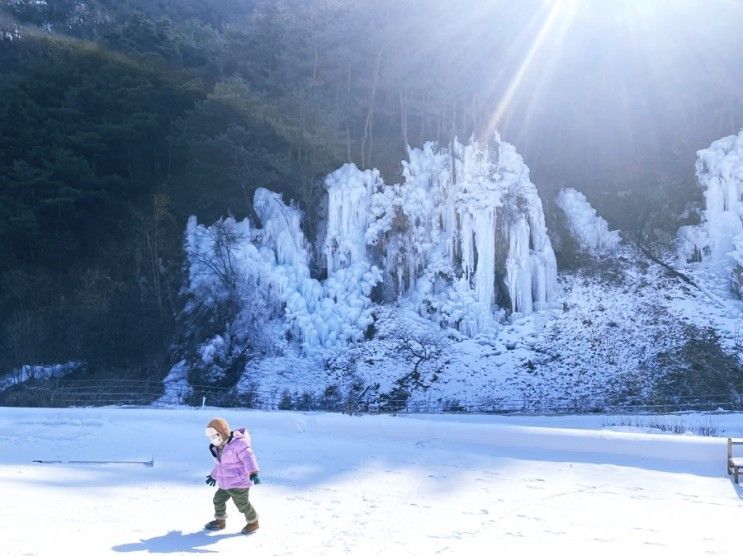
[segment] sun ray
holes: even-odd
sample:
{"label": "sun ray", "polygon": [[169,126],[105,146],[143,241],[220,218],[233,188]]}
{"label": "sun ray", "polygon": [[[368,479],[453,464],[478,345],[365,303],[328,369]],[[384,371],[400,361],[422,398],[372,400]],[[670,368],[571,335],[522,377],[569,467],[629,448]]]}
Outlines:
{"label": "sun ray", "polygon": [[558,18],[565,17],[567,13],[573,13],[576,0],[555,0],[552,5],[543,23],[530,47],[519,66],[490,118],[482,131],[481,139],[487,139],[495,132],[511,104],[533,62],[549,35]]}
{"label": "sun ray", "polygon": [[523,101],[525,105],[522,125],[525,137],[529,137],[529,131],[533,122],[538,119],[538,111],[543,102],[544,95],[548,93],[552,82],[562,63],[566,50],[564,46],[566,35],[572,24],[574,18],[576,0],[571,0],[565,11],[565,16],[560,18],[560,21],[549,43],[545,42],[544,48],[545,53],[536,78],[530,92]]}

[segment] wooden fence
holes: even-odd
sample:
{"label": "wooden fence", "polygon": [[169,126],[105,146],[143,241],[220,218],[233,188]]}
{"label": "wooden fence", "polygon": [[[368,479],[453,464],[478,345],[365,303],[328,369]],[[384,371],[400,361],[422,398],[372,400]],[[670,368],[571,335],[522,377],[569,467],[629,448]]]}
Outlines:
{"label": "wooden fence", "polygon": [[374,393],[368,391],[343,393],[332,386],[320,392],[297,388],[293,391],[276,389],[265,390],[253,389],[241,392],[232,387],[193,385],[164,397],[165,389],[162,381],[119,379],[67,379],[61,378],[20,383],[0,393],[0,406],[47,407],[114,406],[154,406],[171,405],[237,407],[270,410],[325,411],[352,413],[510,413],[533,414],[600,413],[665,413],[683,411],[743,411],[743,394],[734,393],[727,396],[680,396],[657,400],[623,400],[611,402],[600,401],[588,396],[555,396],[523,399],[486,397],[466,399],[447,399],[430,393],[413,397]]}

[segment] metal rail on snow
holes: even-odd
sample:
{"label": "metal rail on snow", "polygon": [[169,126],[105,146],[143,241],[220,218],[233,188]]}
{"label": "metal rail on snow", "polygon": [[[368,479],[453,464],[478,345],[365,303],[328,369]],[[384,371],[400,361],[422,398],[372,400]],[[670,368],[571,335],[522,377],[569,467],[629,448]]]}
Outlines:
{"label": "metal rail on snow", "polygon": [[142,465],[146,467],[154,467],[154,456],[148,461],[117,460],[41,460],[43,459],[33,460],[33,463],[48,464],[87,464],[98,465],[113,464],[136,465]]}

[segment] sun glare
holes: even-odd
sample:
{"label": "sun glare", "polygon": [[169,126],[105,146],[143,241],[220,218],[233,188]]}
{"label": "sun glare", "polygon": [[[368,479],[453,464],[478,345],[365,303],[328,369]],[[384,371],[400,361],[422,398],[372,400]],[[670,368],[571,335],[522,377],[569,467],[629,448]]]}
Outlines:
{"label": "sun glare", "polygon": [[548,8],[545,18],[534,39],[529,49],[524,56],[517,70],[511,79],[508,86],[483,130],[483,138],[489,138],[497,129],[520,87],[535,58],[540,52],[555,27],[558,23],[562,31],[561,36],[568,27],[574,13],[576,0],[555,0]]}

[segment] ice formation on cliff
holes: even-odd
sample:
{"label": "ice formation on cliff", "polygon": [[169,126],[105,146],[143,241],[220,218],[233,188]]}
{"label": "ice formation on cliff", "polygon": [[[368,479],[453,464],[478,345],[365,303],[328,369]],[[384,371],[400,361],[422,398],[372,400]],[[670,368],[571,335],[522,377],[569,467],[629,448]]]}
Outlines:
{"label": "ice formation on cliff", "polygon": [[[208,228],[197,224],[195,218],[190,219],[186,235],[191,291],[207,299],[222,290],[215,267],[228,261],[238,285],[249,285],[250,290],[238,295],[248,300],[243,312],[254,309],[256,296],[282,306],[283,332],[308,349],[333,347],[361,337],[372,322],[371,292],[378,285],[375,300],[405,304],[443,327],[453,327],[470,336],[495,328],[506,312],[530,313],[554,299],[556,284],[556,261],[546,230],[542,205],[526,166],[511,144],[495,141],[491,146],[455,143],[450,150],[431,143],[409,151],[409,161],[403,162],[403,184],[384,185],[377,170],[360,171],[354,164],[346,164],[326,178],[327,216],[318,251],[324,256],[313,264],[327,269],[327,278],[321,281],[311,277],[311,253],[301,228],[301,214],[295,206],[285,204],[280,195],[261,188],[255,192],[254,206],[261,228],[229,219],[218,222],[232,241],[227,254],[216,225]],[[198,348],[204,358],[224,344],[213,337],[212,345]],[[199,286],[205,276],[207,288]]]}
{"label": "ice formation on cliff", "polygon": [[591,253],[597,254],[615,251],[620,243],[621,238],[618,230],[609,231],[607,222],[597,214],[596,210],[591,206],[584,194],[572,188],[565,188],[560,191],[557,197],[557,203],[566,215],[571,233],[582,248]]}
{"label": "ice formation on cliff", "polygon": [[555,298],[556,261],[546,230],[541,201],[529,177],[529,170],[512,145],[496,140],[490,147],[476,143],[465,145],[455,142],[451,149],[439,148],[433,142],[409,151],[409,161],[403,163],[403,184],[382,187],[371,198],[372,219],[366,234],[367,241],[380,257],[388,289],[394,297],[410,299],[421,313],[439,321],[442,326],[452,326],[469,335],[474,335],[494,325],[501,317],[502,309],[513,312],[529,313]]}
{"label": "ice formation on cliff", "polygon": [[[281,329],[308,349],[320,346],[329,347],[359,339],[372,320],[369,297],[372,288],[380,280],[379,271],[365,260],[353,261],[333,271],[323,283],[311,277],[309,253],[301,226],[301,212],[295,207],[284,203],[280,194],[260,188],[254,194],[254,208],[262,226],[254,228],[248,219],[238,222],[228,218],[210,227],[198,225],[194,216],[189,221],[186,234],[186,249],[189,261],[189,290],[204,299],[229,289],[223,278],[228,272],[233,273],[238,295],[245,302],[238,320],[247,320],[246,313],[255,313],[255,303],[276,304],[283,308]],[[204,357],[213,351],[212,346],[200,346],[199,351]],[[218,347],[223,342],[216,337],[211,343]]]}
{"label": "ice formation on cliff", "polygon": [[732,135],[713,142],[710,146],[697,152],[696,175],[700,186],[704,188],[705,208],[702,215],[702,223],[698,226],[684,226],[678,231],[679,256],[686,262],[704,262],[730,278],[733,288],[739,296],[743,296],[741,285],[743,278],[743,130],[737,135]]}
{"label": "ice formation on cliff", "polygon": [[324,251],[326,255],[327,271],[331,274],[341,268],[366,261],[366,252],[365,231],[368,225],[369,213],[368,207],[371,196],[382,185],[379,172],[375,170],[360,171],[353,163],[343,166],[326,177],[325,183],[328,199],[328,215]]}

